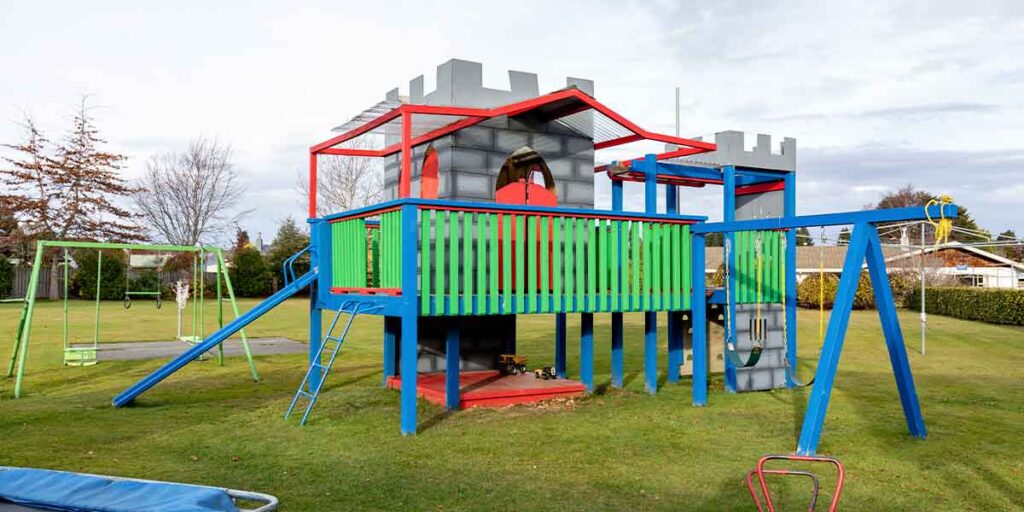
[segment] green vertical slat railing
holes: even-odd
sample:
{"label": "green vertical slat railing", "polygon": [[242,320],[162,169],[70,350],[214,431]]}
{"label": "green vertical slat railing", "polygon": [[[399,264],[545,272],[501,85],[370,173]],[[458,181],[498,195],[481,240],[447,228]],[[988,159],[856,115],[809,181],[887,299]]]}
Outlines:
{"label": "green vertical slat railing", "polygon": [[499,310],[498,306],[499,300],[499,270],[498,223],[496,214],[487,214],[489,230],[488,243],[488,270],[490,299],[488,307],[488,312],[495,315]]}
{"label": "green vertical slat railing", "polygon": [[592,312],[597,310],[596,305],[597,277],[597,227],[593,221],[587,219],[584,220],[586,239],[587,266],[586,268],[587,286],[586,293],[587,291],[586,311]]}
{"label": "green vertical slat railing", "polygon": [[675,224],[668,225],[669,233],[669,242],[671,254],[669,268],[669,289],[668,298],[671,310],[679,310],[681,307],[680,299],[681,281],[681,276],[683,261],[680,240],[681,225]]}
{"label": "green vertical slat railing", "polygon": [[515,249],[515,270],[514,274],[515,286],[514,290],[515,300],[515,312],[520,313],[524,312],[526,299],[525,290],[525,228],[526,220],[521,216],[512,216],[512,220],[514,224],[515,237],[514,241]]}
{"label": "green vertical slat railing", "polygon": [[488,230],[487,222],[488,218],[487,214],[476,213],[474,216],[476,227],[475,245],[476,257],[476,264],[475,268],[476,280],[475,303],[475,314],[483,314],[486,310],[485,302],[487,291],[486,281],[487,277],[486,254],[486,245]]}
{"label": "green vertical slat railing", "polygon": [[586,254],[585,247],[585,219],[576,219],[575,228],[575,243],[574,247],[575,265],[575,286],[576,298],[575,311],[584,311],[585,301],[585,276],[586,272],[585,261]]}
{"label": "green vertical slat railing", "polygon": [[526,248],[527,256],[524,264],[526,269],[527,293],[527,305],[525,311],[528,313],[536,313],[537,289],[537,278],[538,262],[537,253],[538,249],[537,244],[538,215],[531,215],[526,218],[526,227],[527,233]]}
{"label": "green vertical slat railing", "polygon": [[593,243],[597,248],[597,294],[592,309],[594,311],[602,311],[607,308],[606,297],[608,286],[607,234],[605,221],[599,219],[595,221],[595,227],[593,231],[595,235]]}
{"label": "green vertical slat railing", "polygon": [[502,226],[501,252],[502,278],[503,306],[500,313],[507,314],[513,312],[512,291],[514,286],[512,274],[513,257],[512,246],[512,217],[507,215],[499,215],[499,222]]}
{"label": "green vertical slat railing", "polygon": [[636,311],[640,309],[640,223],[635,220],[630,223],[630,268],[633,278],[630,282],[630,311]]}
{"label": "green vertical slat railing", "polygon": [[616,220],[611,223],[611,243],[610,256],[611,262],[610,266],[611,278],[611,311],[622,311],[622,306],[620,285],[622,281],[622,266],[620,260],[621,248],[621,231],[622,225],[621,221]]}
{"label": "green vertical slat railing", "polygon": [[576,290],[575,285],[576,281],[575,277],[576,273],[575,254],[573,250],[575,238],[575,231],[576,219],[572,218],[566,219],[565,240],[565,290],[564,294],[565,306],[565,310],[569,312],[575,312],[574,301]]}
{"label": "green vertical slat railing", "polygon": [[447,227],[451,213],[447,211],[443,212],[437,211],[434,225],[435,229],[434,272],[435,315],[442,315],[446,314],[445,305],[445,293],[446,289],[445,272],[446,265],[445,254],[445,242],[448,237]]}
{"label": "green vertical slat railing", "polygon": [[467,212],[463,214],[462,247],[462,264],[461,268],[463,279],[461,293],[462,298],[460,310],[460,313],[467,314],[472,311],[473,291],[473,283],[474,263],[472,251],[474,242],[473,233],[473,214]]}
{"label": "green vertical slat railing", "polygon": [[546,313],[551,311],[550,304],[550,295],[551,283],[549,279],[549,260],[554,249],[550,243],[550,235],[552,227],[552,217],[542,217],[540,224],[540,245],[539,249],[540,257],[540,312]]}
{"label": "green vertical slat railing", "polygon": [[420,258],[420,283],[421,315],[430,315],[430,303],[432,294],[430,277],[431,261],[430,257],[431,235],[431,210],[423,209],[420,215],[421,219],[419,232],[421,249]]}
{"label": "green vertical slat railing", "polygon": [[[691,307],[690,299],[693,282],[692,266],[691,264],[693,255],[692,250],[690,226],[686,224],[683,228],[682,240],[684,255],[684,263],[682,267],[683,271],[682,302],[681,308],[689,310]],[[701,279],[704,279],[704,272],[702,271],[696,276]]]}
{"label": "green vertical slat railing", "polygon": [[459,261],[459,212],[451,212],[449,219],[448,251],[449,259],[449,265],[447,270],[448,278],[448,294],[447,309],[446,313],[449,315],[457,315],[459,312],[459,274],[460,270]]}
{"label": "green vertical slat railing", "polygon": [[562,235],[565,218],[560,217],[553,220],[552,243],[553,248],[552,253],[552,294],[553,312],[565,312],[563,298],[562,281],[564,269],[563,266],[563,252]]}

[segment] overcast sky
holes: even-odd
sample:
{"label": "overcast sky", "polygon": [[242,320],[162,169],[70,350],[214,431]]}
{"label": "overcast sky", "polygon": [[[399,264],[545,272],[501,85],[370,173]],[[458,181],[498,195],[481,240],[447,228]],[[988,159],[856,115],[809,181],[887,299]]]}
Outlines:
{"label": "overcast sky", "polygon": [[[0,141],[15,141],[21,135],[15,123],[28,111],[48,130],[58,132],[83,93],[91,96],[97,120],[112,149],[130,155],[126,175],[136,178],[151,154],[182,148],[192,136],[216,137],[234,147],[236,164],[248,185],[247,205],[257,209],[243,221],[252,234],[262,231],[269,242],[279,220],[289,215],[304,219],[303,200],[294,189],[296,173],[306,165],[308,145],[331,136],[329,129],[383,98],[384,92],[422,73],[431,91],[435,66],[453,56],[483,62],[485,86],[507,88],[507,69],[539,73],[542,92],[563,87],[566,75],[594,79],[598,99],[650,131],[674,132],[673,88],[682,87],[682,134],[707,136],[728,129],[798,139],[798,211],[805,213],[859,209],[900,184],[912,183],[935,193],[948,193],[971,210],[982,226],[995,232],[1024,225],[1024,2],[669,2],[342,2],[191,2],[37,2],[7,0],[0,13]],[[684,192],[683,211],[720,218],[720,200],[708,191]],[[599,152],[599,161],[641,153],[644,147]],[[641,209],[637,192],[631,191],[631,209]]]}

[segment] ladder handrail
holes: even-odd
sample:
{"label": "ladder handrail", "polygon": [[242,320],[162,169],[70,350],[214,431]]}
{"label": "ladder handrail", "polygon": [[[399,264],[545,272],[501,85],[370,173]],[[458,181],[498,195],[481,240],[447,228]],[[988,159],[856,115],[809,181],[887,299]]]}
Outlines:
{"label": "ladder handrail", "polygon": [[282,263],[282,273],[284,281],[284,285],[286,286],[296,279],[293,265],[295,260],[305,253],[310,251],[312,245],[310,244],[301,250],[290,256]]}

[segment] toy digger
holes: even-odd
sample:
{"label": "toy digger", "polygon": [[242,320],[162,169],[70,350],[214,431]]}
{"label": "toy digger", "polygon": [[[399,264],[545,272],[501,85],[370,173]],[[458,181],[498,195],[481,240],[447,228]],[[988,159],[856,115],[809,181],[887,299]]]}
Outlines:
{"label": "toy digger", "polygon": [[553,379],[557,379],[557,373],[554,367],[549,366],[545,366],[534,370],[535,378],[546,380]]}
{"label": "toy digger", "polygon": [[499,356],[498,365],[499,372],[503,375],[515,375],[527,373],[527,357],[509,354],[503,354]]}

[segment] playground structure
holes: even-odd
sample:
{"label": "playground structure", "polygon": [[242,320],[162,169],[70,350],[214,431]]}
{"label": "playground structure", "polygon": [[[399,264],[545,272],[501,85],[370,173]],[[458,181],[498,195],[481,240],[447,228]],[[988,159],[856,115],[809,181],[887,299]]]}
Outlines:
{"label": "playground structure", "polygon": [[[422,76],[412,81],[407,102],[391,91],[385,101],[340,127],[341,134],[309,148],[311,245],[285,262],[286,287],[114,398],[114,406],[123,406],[298,291],[311,287],[309,368],[287,412],[306,400],[301,422],[307,420],[355,317],[363,313],[384,316],[383,377],[400,390],[400,432],[411,435],[417,431],[417,397],[426,393],[420,382],[442,380],[445,406],[458,409],[464,374],[495,368],[499,354],[515,354],[516,315],[554,314],[554,355],[557,378],[566,379],[566,315],[581,315],[579,382],[586,393],[594,392],[594,313],[611,314],[611,386],[623,386],[623,313],[644,314],[644,383],[648,393],[658,392],[657,314],[667,314],[669,385],[679,383],[687,344],[691,345],[693,405],[708,405],[708,324],[721,312],[725,328],[726,389],[736,391],[796,386],[795,231],[800,227],[854,225],[796,452],[812,456],[817,448],[858,281],[866,263],[910,435],[924,438],[925,430],[881,253],[877,223],[956,217],[956,205],[945,202],[924,207],[797,216],[794,139],[783,141],[781,154],[771,153],[769,137],[759,135],[755,151],[745,151],[741,133],[721,132],[714,143],[648,132],[594,99],[592,82],[569,78],[565,89],[540,96],[534,74],[510,72],[511,92],[483,88],[479,64],[454,60],[438,67],[438,90],[424,95]],[[385,188],[390,200],[368,207],[318,216],[316,189],[318,156],[385,158]],[[723,187],[723,222],[680,213],[680,187]],[[724,232],[727,278],[723,288],[707,289],[704,277],[705,236]],[[645,140],[669,145],[666,151],[594,168],[594,151]],[[593,182],[600,174],[611,180],[611,210],[594,209]],[[625,211],[623,193],[626,181],[643,184],[644,212]],[[347,149],[346,142],[381,133],[386,143],[382,149]],[[290,263],[308,251],[312,270],[296,277]],[[333,316],[326,333],[321,329],[324,310]],[[658,212],[659,187],[667,207]],[[339,335],[335,331],[343,315],[349,315]]]}
{"label": "playground structure", "polygon": [[[132,297],[152,297],[158,309],[160,302],[159,280],[156,290],[131,290],[127,273],[132,267],[132,253],[192,254],[192,289],[191,333],[186,336],[182,336],[181,313],[188,299],[187,292],[177,297],[178,314],[177,338],[193,346],[205,341],[203,334],[206,279],[206,255],[215,257],[217,277],[215,287],[218,327],[224,327],[224,306],[225,292],[236,319],[240,314],[222,251],[217,247],[58,241],[38,241],[27,291],[6,374],[8,378],[15,376],[15,399],[21,396],[36,303],[37,287],[44,268],[44,258],[47,250],[59,250],[63,293],[62,308],[63,363],[69,366],[86,366],[96,364],[101,334],[100,306],[104,251],[123,251],[126,256],[126,282],[123,302],[125,309],[130,309]],[[68,298],[70,267],[74,264],[71,254],[72,250],[97,252],[96,286],[94,304],[94,325],[92,343],[85,345],[74,345],[69,342]],[[245,331],[240,328],[241,342],[254,380],[259,380]],[[150,263],[137,264],[136,267],[158,269],[164,260],[150,257]],[[219,364],[223,364],[223,346],[217,343]]]}

